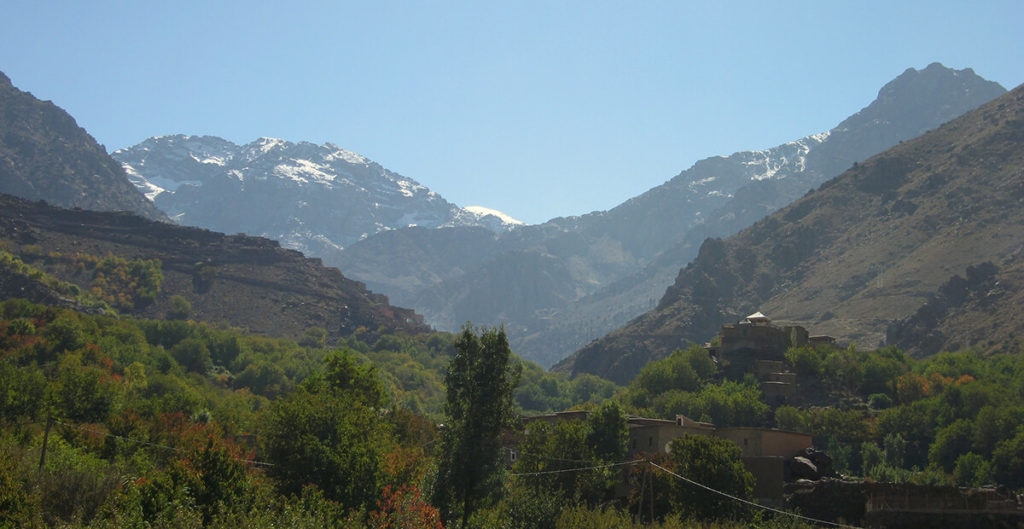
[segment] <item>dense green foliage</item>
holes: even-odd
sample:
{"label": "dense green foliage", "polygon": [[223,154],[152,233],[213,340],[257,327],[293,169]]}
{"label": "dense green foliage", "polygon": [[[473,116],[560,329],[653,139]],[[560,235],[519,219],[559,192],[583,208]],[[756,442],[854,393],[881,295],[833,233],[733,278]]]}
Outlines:
{"label": "dense green foliage", "polygon": [[775,410],[775,421],[782,428],[813,433],[816,445],[829,451],[839,471],[867,476],[880,481],[944,482],[971,485],[998,483],[1017,488],[1024,486],[1021,448],[1024,435],[1019,419],[1024,413],[1024,356],[1003,354],[986,357],[973,352],[943,353],[917,361],[893,347],[870,351],[825,349],[793,349],[786,355],[808,387],[815,384],[838,388],[847,406],[801,409],[785,406]]}
{"label": "dense green foliage", "polygon": [[[419,487],[427,476],[437,435],[434,417],[439,417],[444,395],[443,375],[453,355],[455,337],[444,334],[413,336],[384,335],[369,345],[357,334],[332,346],[325,343],[323,329],[310,329],[301,344],[182,320],[154,321],[83,313],[10,299],[0,303],[0,480],[0,525],[37,526],[87,524],[99,526],[234,526],[227,520],[288,526],[386,526],[394,516],[436,523],[438,512],[420,498]],[[576,403],[563,376],[544,374],[538,381],[555,380],[557,402]],[[6,263],[25,273],[46,277],[13,258]],[[48,424],[46,462],[36,471]],[[522,364],[512,356],[509,365]]]}
{"label": "dense green foliage", "polygon": [[[512,470],[516,476],[514,485],[520,489],[523,496],[542,497],[557,499],[559,504],[578,502],[593,506],[613,500],[614,487],[620,480],[620,468],[604,466],[622,462],[627,454],[628,431],[625,415],[616,403],[610,401],[583,420],[561,420],[554,422],[534,421],[527,426],[528,433],[520,446],[517,460]],[[587,463],[596,468],[578,472],[559,472],[569,469],[579,468]]]}
{"label": "dense green foliage", "polygon": [[692,419],[713,423],[719,426],[760,426],[765,424],[770,409],[762,400],[756,383],[748,380],[740,382],[723,380],[716,365],[703,347],[695,346],[685,350],[676,350],[664,359],[651,362],[644,367],[621,396],[627,408],[639,415],[673,420],[676,414],[682,414]]}

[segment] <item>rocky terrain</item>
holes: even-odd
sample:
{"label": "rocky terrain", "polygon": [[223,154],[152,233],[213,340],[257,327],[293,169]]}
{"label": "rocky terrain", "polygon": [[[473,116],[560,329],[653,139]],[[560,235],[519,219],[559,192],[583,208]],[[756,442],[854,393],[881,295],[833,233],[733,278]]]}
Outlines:
{"label": "rocky terrain", "polygon": [[696,259],[684,268],[654,309],[603,338],[587,345],[557,367],[575,373],[594,373],[622,382],[630,379],[641,365],[687,343],[708,341],[721,325],[760,310],[778,322],[800,324],[816,332],[872,348],[890,340],[918,356],[965,348],[990,351],[1019,345],[1020,321],[1012,316],[1021,302],[1024,277],[1024,158],[1024,87],[1020,87],[920,137],[903,143],[852,168],[790,205],[729,238],[705,240]]}

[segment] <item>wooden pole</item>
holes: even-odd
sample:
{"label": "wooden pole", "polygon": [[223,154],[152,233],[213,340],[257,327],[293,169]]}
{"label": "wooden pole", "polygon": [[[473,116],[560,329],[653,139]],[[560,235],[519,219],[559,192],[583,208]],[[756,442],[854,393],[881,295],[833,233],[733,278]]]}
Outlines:
{"label": "wooden pole", "polygon": [[655,500],[654,485],[654,469],[649,464],[648,466],[651,472],[650,481],[650,503],[649,501],[650,519],[649,521],[652,525],[654,521],[654,504]]}
{"label": "wooden pole", "polygon": [[647,475],[647,465],[644,465],[643,469],[643,473],[641,475],[641,487],[638,499],[637,524],[642,523],[642,507]]}
{"label": "wooden pole", "polygon": [[42,471],[44,467],[47,449],[48,437],[53,422],[51,417],[48,414],[45,428],[39,464],[39,470]]}

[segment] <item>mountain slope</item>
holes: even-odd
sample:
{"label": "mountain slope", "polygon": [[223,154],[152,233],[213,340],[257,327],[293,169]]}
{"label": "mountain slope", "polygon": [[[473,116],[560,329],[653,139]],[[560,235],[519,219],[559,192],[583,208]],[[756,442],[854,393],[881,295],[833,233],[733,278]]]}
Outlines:
{"label": "mountain slope", "polygon": [[[691,261],[704,238],[728,236],[794,200],[853,164],[902,141],[915,137],[1005,92],[998,84],[982,79],[970,70],[952,70],[935,63],[922,70],[909,69],[881,89],[875,101],[831,130],[768,149],[705,159],[666,182],[610,210],[577,217],[561,218],[498,235],[475,255],[478,239],[470,234],[460,245],[459,231],[443,235],[421,231],[405,235],[381,234],[351,246],[329,261],[402,304],[414,307],[438,328],[454,328],[467,320],[488,324],[505,323],[516,352],[547,367],[655,305],[682,266]],[[402,256],[438,253],[428,248],[442,243],[450,258],[420,263],[419,272],[407,269]],[[511,274],[508,263],[537,267]],[[552,277],[562,278],[555,290],[537,287],[550,284]],[[536,254],[526,260],[524,252]]]}
{"label": "mountain slope", "polygon": [[166,220],[165,216],[129,183],[123,170],[87,132],[78,126],[72,117],[51,102],[38,100],[31,94],[17,89],[6,75],[0,72],[0,193],[7,193],[33,200],[43,200],[59,206],[108,211],[132,211],[153,220]]}
{"label": "mountain slope", "polygon": [[135,146],[113,152],[113,156],[122,163],[135,185],[178,223],[230,233],[242,232],[279,240],[284,246],[324,258],[363,238],[382,231],[411,226],[438,227],[446,225],[486,226],[499,232],[516,226],[518,221],[481,207],[464,211],[413,180],[390,171],[364,157],[329,143],[318,146],[308,142],[294,143],[272,138],[261,138],[243,146],[215,137],[175,135],[151,138]]}
{"label": "mountain slope", "polygon": [[[164,318],[173,310],[172,296],[183,296],[191,305],[190,318],[240,327],[258,333],[287,338],[300,338],[311,326],[325,329],[331,342],[360,330],[372,336],[379,331],[423,332],[429,330],[412,310],[391,306],[386,297],[367,291],[363,284],[343,277],[336,269],[324,267],[318,259],[304,258],[298,251],[281,249],[276,241],[239,235],[234,236],[143,219],[131,214],[61,209],[0,194],[0,239],[5,249],[63,280],[77,284],[86,291],[96,286],[96,276],[82,270],[83,256],[103,257],[110,255],[125,259],[160,259],[163,278],[162,285],[154,300],[129,309],[132,314],[144,317]],[[52,302],[55,295],[3,272],[1,297],[32,297],[36,301]]]}
{"label": "mountain slope", "polygon": [[[881,88],[872,103],[825,133],[808,137],[770,150],[735,154],[725,160],[731,165],[764,168],[736,189],[727,200],[705,214],[682,235],[640,271],[618,280],[597,292],[574,303],[547,329],[522,341],[521,348],[543,349],[545,344],[562,344],[562,349],[550,352],[549,356],[559,359],[582,347],[591,340],[608,333],[637,315],[651,309],[673,281],[679,270],[695,257],[702,241],[709,237],[727,237],[802,196],[806,191],[832,178],[851,166],[900,142],[920,135],[1006,92],[999,84],[981,79],[970,69],[956,71],[935,63],[921,70],[910,68]],[[704,176],[693,176],[699,180],[716,177],[705,169]],[[700,162],[688,171],[701,172]],[[608,307],[615,307],[615,314],[609,315]]]}
{"label": "mountain slope", "polygon": [[923,355],[956,347],[997,348],[1024,328],[1016,314],[1024,284],[1024,154],[1024,87],[1020,87],[915,140],[907,141],[851,169],[796,202],[726,240],[708,239],[702,244],[697,259],[683,269],[656,308],[574,354],[559,366],[574,373],[592,372],[624,383],[644,364],[690,342],[703,342],[715,334],[719,326],[759,310],[778,320],[805,326],[814,331],[872,347],[885,341],[887,333],[914,354]]}

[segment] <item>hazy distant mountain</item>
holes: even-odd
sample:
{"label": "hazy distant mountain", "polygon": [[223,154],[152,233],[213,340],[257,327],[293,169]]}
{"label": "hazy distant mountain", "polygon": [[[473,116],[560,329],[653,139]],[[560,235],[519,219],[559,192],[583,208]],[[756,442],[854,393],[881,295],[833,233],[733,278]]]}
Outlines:
{"label": "hazy distant mountain", "polygon": [[682,267],[692,259],[704,238],[728,236],[794,200],[850,166],[900,142],[919,135],[1005,92],[999,84],[984,80],[969,69],[956,71],[935,63],[922,70],[909,69],[881,89],[875,101],[834,128],[768,149],[705,159],[666,182],[610,210],[577,217],[555,219],[506,234],[484,234],[470,230],[385,232],[346,248],[334,262],[350,275],[366,282],[374,290],[388,293],[396,303],[414,307],[438,328],[451,329],[468,320],[483,324],[505,323],[516,353],[547,366],[654,306]]}
{"label": "hazy distant mountain", "polygon": [[728,239],[707,239],[701,246],[698,258],[683,269],[656,308],[576,353],[559,367],[575,373],[595,373],[624,383],[646,362],[692,342],[702,342],[713,336],[721,324],[735,321],[754,311],[867,347],[893,342],[917,355],[969,347],[984,351],[1004,349],[1023,350],[1017,337],[1024,325],[1015,315],[1024,299],[1024,108],[1024,86],[920,137],[910,140],[852,168],[792,204]]}
{"label": "hazy distant mountain", "polygon": [[165,216],[129,183],[123,170],[87,132],[78,126],[75,120],[63,110],[49,101],[40,101],[31,94],[17,89],[6,75],[0,72],[0,192],[34,200],[42,200],[58,206],[110,211],[132,211],[151,219],[166,220]]}
{"label": "hazy distant mountain", "polygon": [[122,163],[133,183],[176,222],[228,233],[242,232],[279,240],[284,246],[325,258],[356,241],[382,231],[411,226],[483,226],[499,232],[522,224],[496,211],[479,208],[462,209],[417,182],[390,171],[360,155],[330,144],[294,143],[278,139],[262,138],[242,146],[217,137],[173,135],[152,138],[134,146],[116,151],[112,155]]}

